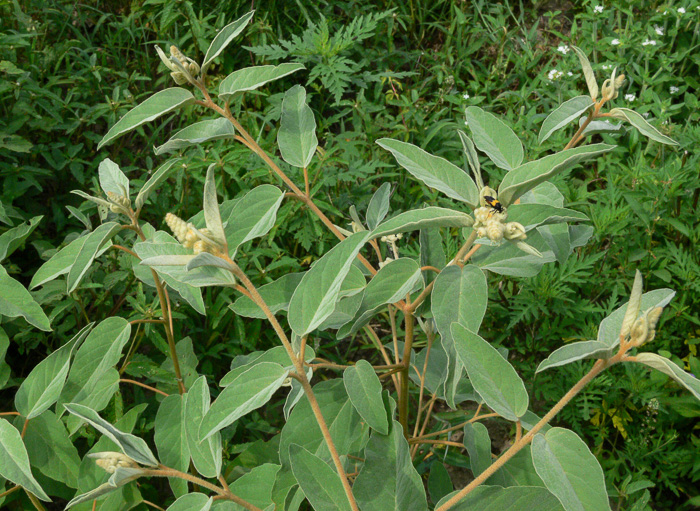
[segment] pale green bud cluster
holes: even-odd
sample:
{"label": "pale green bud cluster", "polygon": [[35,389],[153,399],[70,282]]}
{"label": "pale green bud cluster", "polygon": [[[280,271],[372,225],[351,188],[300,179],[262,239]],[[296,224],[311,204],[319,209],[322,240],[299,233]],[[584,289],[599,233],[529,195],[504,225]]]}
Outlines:
{"label": "pale green bud cluster", "polygon": [[617,98],[619,90],[623,84],[625,80],[625,76],[623,73],[616,77],[616,69],[614,69],[611,78],[607,79],[603,84],[602,89],[602,100],[609,101]]}
{"label": "pale green bud cluster", "polygon": [[120,213],[127,214],[131,207],[131,202],[129,198],[119,194],[109,191],[105,193],[111,203],[110,210],[115,213]]}
{"label": "pale green bud cluster", "polygon": [[200,73],[200,66],[193,60],[183,54],[175,45],[170,46],[170,57],[168,58],[160,47],[156,46],[156,50],[161,60],[171,71],[171,76],[178,85],[182,85],[188,82],[195,83],[195,77]]}
{"label": "pale green bud cluster", "polygon": [[473,227],[476,229],[479,236],[487,238],[494,242],[498,242],[504,239],[511,241],[521,241],[527,238],[524,226],[517,222],[506,222],[507,218],[507,211],[499,212],[490,207],[479,207],[474,212],[475,222]]}
{"label": "pale green bud cluster", "polygon": [[102,468],[108,473],[112,474],[119,468],[139,468],[139,464],[123,453],[106,451],[108,452],[101,452],[88,454],[88,457],[96,459],[96,464]]}
{"label": "pale green bud cluster", "polygon": [[211,232],[207,229],[196,229],[193,224],[185,222],[184,220],[171,213],[167,213],[165,217],[165,221],[179,242],[186,248],[192,248],[195,254],[206,252],[216,255],[220,254],[221,248],[211,238]]}
{"label": "pale green bud cluster", "polygon": [[655,329],[663,309],[662,307],[656,307],[645,312],[636,320],[631,329],[630,334],[630,342],[633,346],[637,347],[654,339],[656,333]]}

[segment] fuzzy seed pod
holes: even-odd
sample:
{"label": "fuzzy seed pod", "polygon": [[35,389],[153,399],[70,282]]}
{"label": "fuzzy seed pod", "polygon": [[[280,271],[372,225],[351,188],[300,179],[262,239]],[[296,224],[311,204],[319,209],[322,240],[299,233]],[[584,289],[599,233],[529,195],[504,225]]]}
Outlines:
{"label": "fuzzy seed pod", "polygon": [[510,222],[505,225],[505,230],[504,237],[508,240],[516,241],[520,241],[526,239],[527,237],[524,226],[517,222]]}
{"label": "fuzzy seed pod", "polygon": [[165,221],[168,226],[171,230],[180,243],[184,243],[186,241],[188,232],[188,226],[186,222],[172,213],[167,213],[165,217]]}

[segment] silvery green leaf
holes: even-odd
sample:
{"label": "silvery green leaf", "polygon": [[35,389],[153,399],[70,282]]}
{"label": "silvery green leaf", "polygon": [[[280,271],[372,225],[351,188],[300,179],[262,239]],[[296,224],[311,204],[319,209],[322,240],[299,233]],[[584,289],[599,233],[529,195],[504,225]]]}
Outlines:
{"label": "silvery green leaf", "polygon": [[100,186],[106,195],[108,191],[127,198],[129,197],[129,180],[117,164],[107,157],[99,164],[98,171]]}
{"label": "silvery green leaf", "polygon": [[316,123],[313,112],[307,103],[305,88],[299,85],[295,85],[285,93],[281,109],[281,120],[277,140],[282,158],[289,164],[296,167],[306,168],[311,161],[318,145],[318,140],[315,133]]}
{"label": "silvery green leaf", "polygon": [[625,108],[615,108],[610,111],[610,114],[615,117],[628,121],[643,135],[655,141],[668,145],[679,145],[678,143],[669,137],[659,132],[655,127],[648,123],[644,117],[633,110]]}
{"label": "silvery green leaf", "polygon": [[140,209],[152,192],[156,190],[158,186],[170,176],[179,166],[175,165],[179,163],[183,160],[179,158],[175,158],[167,161],[156,170],[143,186],[136,197],[135,204],[137,209]]}
{"label": "silvery green leaf", "polygon": [[243,92],[247,91],[254,90],[271,81],[276,80],[302,69],[306,69],[304,65],[296,63],[284,63],[277,66],[270,65],[260,66],[256,66],[240,69],[227,76],[219,85],[219,97],[223,100],[227,101]]}
{"label": "silvery green leaf", "polygon": [[579,117],[593,106],[594,103],[590,96],[579,96],[566,101],[549,114],[543,123],[538,138],[538,143],[542,143],[548,139],[554,132],[562,128]]}
{"label": "silvery green leaf", "polygon": [[211,164],[208,168],[205,181],[204,191],[203,208],[206,226],[214,240],[220,244],[226,245],[226,237],[222,221],[220,214],[217,196],[214,170],[219,164]]}
{"label": "silvery green leaf", "polygon": [[206,267],[206,266],[222,268],[230,271],[234,268],[232,265],[223,259],[206,252],[204,252],[197,255],[186,264],[185,270],[190,271],[199,267]]}
{"label": "silvery green leaf", "polygon": [[70,192],[77,195],[83,198],[96,204],[99,206],[103,206],[109,209],[112,205],[112,203],[102,198],[92,196],[80,190],[74,190]]}
{"label": "silvery green leaf", "polygon": [[223,50],[227,47],[229,43],[239,35],[249,23],[256,11],[252,10],[226,26],[219,31],[210,44],[201,67],[201,74],[204,75],[215,58],[221,54]]}
{"label": "silvery green leaf", "polygon": [[585,77],[590,96],[593,101],[597,100],[599,90],[592,67],[587,57],[580,48],[572,45],[571,47],[578,57]]}
{"label": "silvery green leaf", "polygon": [[189,126],[179,131],[174,135],[165,143],[158,147],[154,148],[154,153],[157,155],[174,152],[188,147],[208,142],[224,139],[231,139],[235,137],[235,128],[227,118],[219,118],[217,119],[200,121]]}

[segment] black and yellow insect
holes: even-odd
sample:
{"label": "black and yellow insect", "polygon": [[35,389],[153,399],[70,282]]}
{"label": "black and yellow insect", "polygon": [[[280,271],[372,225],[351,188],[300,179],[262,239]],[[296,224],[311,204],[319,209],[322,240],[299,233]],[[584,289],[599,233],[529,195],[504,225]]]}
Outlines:
{"label": "black and yellow insect", "polygon": [[497,212],[501,213],[505,210],[499,200],[490,196],[484,196],[484,199],[487,205]]}

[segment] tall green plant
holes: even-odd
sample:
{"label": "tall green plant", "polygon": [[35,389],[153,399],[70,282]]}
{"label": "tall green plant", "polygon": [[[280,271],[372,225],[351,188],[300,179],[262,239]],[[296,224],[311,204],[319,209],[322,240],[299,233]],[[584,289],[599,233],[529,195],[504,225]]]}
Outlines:
{"label": "tall green plant", "polygon": [[[563,197],[549,181],[569,169],[616,149],[612,144],[582,144],[595,133],[617,131],[608,118],[623,120],[657,143],[676,144],[632,110],[620,107],[605,111],[625,79],[614,72],[599,88],[585,54],[576,49],[590,93],[562,103],[543,123],[540,142],[579,119],[579,127],[562,151],[526,163],[522,142],[504,122],[479,107],[468,107],[465,116],[473,137],[459,133],[473,178],[452,163],[400,140],[377,140],[413,177],[461,204],[452,208],[428,206],[390,216],[390,187],[379,186],[362,219],[353,207],[349,212],[351,232],[334,224],[318,205],[309,185],[308,169],[318,150],[315,120],[302,87],[295,86],[285,93],[278,136],[281,159],[266,153],[233,114],[230,105],[246,93],[304,68],[296,63],[240,69],[220,82],[216,101],[207,85],[207,69],[253,18],[250,12],[218,32],[200,65],[173,46],[169,57],[157,50],[178,86],[155,93],[121,118],[100,141],[100,148],[128,132],[191,104],[218,115],[184,128],[155,150],[161,154],[223,138],[243,144],[276,175],[275,185],[262,184],[240,198],[218,203],[216,162],[207,169],[201,213],[186,221],[171,213],[164,218],[175,237],[139,219],[151,196],[161,191],[180,160],[165,161],[133,196],[132,184],[116,163],[106,158],[98,167],[102,197],[75,192],[104,209],[106,222],[62,249],[36,272],[30,287],[45,285],[63,276],[68,293],[81,284],[94,260],[110,247],[129,256],[136,278],[156,289],[159,312],[130,322],[116,316],[87,326],[34,368],[15,395],[14,424],[0,418],[0,475],[13,484],[0,499],[22,489],[37,510],[52,496],[75,495],[66,508],[109,510],[140,502],[133,480],[165,476],[177,499],[168,510],[244,508],[250,510],[297,509],[305,499],[315,510],[427,510],[428,496],[415,464],[428,446],[454,445],[465,448],[474,480],[456,492],[437,470],[428,483],[433,509],[610,510],[602,469],[584,442],[573,431],[548,425],[561,409],[596,376],[617,363],[638,363],[663,372],[700,399],[700,382],[667,358],[638,350],[653,338],[663,309],[675,295],[669,288],[645,292],[638,272],[628,301],[601,322],[596,339],[568,344],[550,354],[538,367],[538,372],[582,360],[594,360],[592,367],[541,419],[531,411],[528,391],[505,353],[488,343],[489,332],[478,333],[488,308],[489,273],[533,277],[548,263],[565,260],[593,234],[582,213],[562,207]],[[170,295],[176,293],[203,315],[202,287],[228,286],[241,294],[231,307],[237,315],[267,319],[281,345],[235,359],[214,402],[207,377],[198,375],[190,338],[176,340]],[[340,240],[304,273],[287,275],[258,289],[237,256],[242,245],[270,233],[284,199],[301,201]],[[284,406],[285,423],[276,440],[276,462],[259,464],[235,481],[223,469],[224,433],[244,416],[267,405],[281,387],[291,387]],[[133,326],[153,322],[165,331],[171,381],[139,382],[121,377],[134,355],[133,345],[117,370]],[[138,405],[113,424],[102,417],[120,384],[136,384],[162,396],[154,424],[155,453],[144,439],[132,434]],[[339,339],[362,331],[374,345],[383,365],[361,360],[339,365],[317,357],[332,330]],[[26,289],[3,271],[0,275],[0,315],[22,316],[39,328],[49,328],[48,320]],[[516,430],[511,446],[493,460],[489,435],[481,420],[498,416]],[[465,418],[456,426],[425,434],[438,399]],[[497,189],[484,185],[478,150],[506,173]],[[81,462],[74,443],[84,424],[103,435]],[[404,238],[417,231],[421,250],[409,258]],[[295,183],[284,170],[285,165],[301,169],[305,183]],[[24,227],[2,241],[9,248],[30,230]],[[461,244],[454,254],[445,253],[445,233]],[[337,377],[310,384],[316,372],[338,371]],[[458,429],[464,431],[463,445],[443,437]],[[378,331],[385,321],[392,340],[384,344]],[[472,403],[469,415],[460,404]]]}

